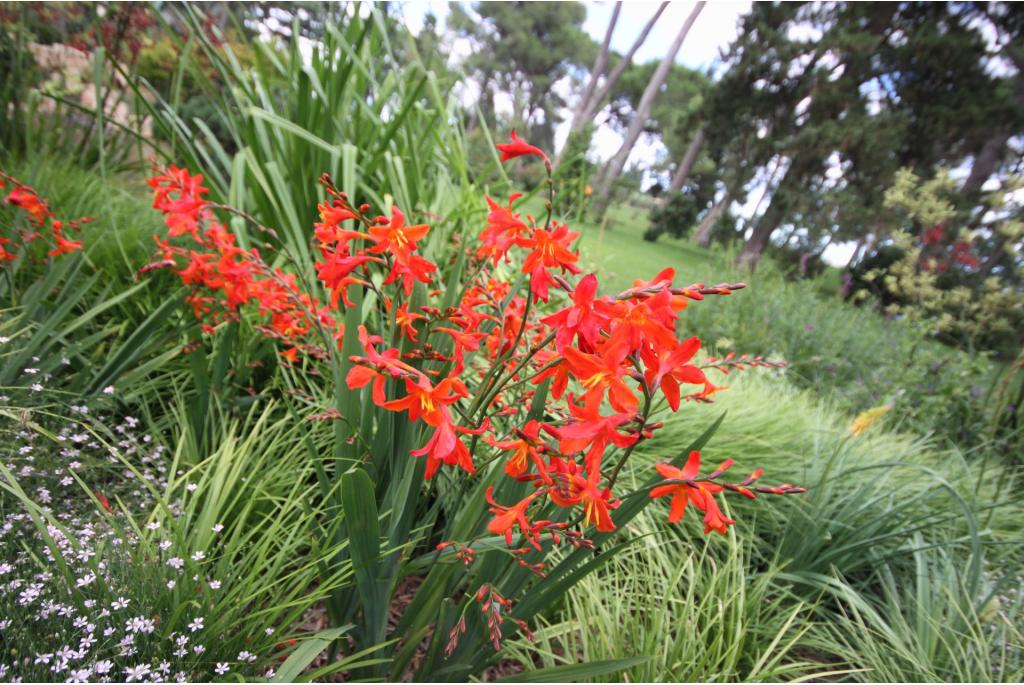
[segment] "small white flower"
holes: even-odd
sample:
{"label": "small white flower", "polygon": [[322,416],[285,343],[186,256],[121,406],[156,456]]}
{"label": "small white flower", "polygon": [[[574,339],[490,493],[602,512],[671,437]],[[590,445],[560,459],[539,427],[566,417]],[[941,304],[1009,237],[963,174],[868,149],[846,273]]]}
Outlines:
{"label": "small white flower", "polygon": [[184,560],[178,557],[173,557],[167,561],[167,565],[179,571],[184,565]]}
{"label": "small white flower", "polygon": [[270,679],[274,677],[276,673],[276,671],[272,668],[268,669],[264,675],[265,678]]}
{"label": "small white flower", "polygon": [[214,525],[212,529],[213,533],[218,533],[222,531],[225,527],[221,524],[219,523],[215,525]]}
{"label": "small white flower", "polygon": [[111,607],[115,610],[119,610],[125,608],[129,605],[130,599],[122,597],[119,597],[111,603]]}
{"label": "small white flower", "polygon": [[126,682],[141,682],[150,673],[150,669],[148,665],[143,664],[132,668],[125,669]]}
{"label": "small white flower", "polygon": [[203,629],[204,625],[204,617],[196,617],[188,626],[191,632],[196,632]]}
{"label": "small white flower", "polygon": [[36,368],[24,368],[24,373],[28,374],[33,375],[38,373],[38,369]]}
{"label": "small white flower", "polygon": [[205,552],[200,550],[195,552],[192,556],[192,560],[197,562],[202,561],[205,557]]}
{"label": "small white flower", "polygon": [[103,675],[109,673],[113,667],[113,663],[108,660],[97,661],[93,666],[93,669],[95,673],[99,675]]}
{"label": "small white flower", "polygon": [[168,581],[167,581],[166,585],[169,590],[173,590],[176,585],[176,581],[172,579]]}
{"label": "small white flower", "polygon": [[31,390],[35,392],[39,392],[43,390],[45,388],[39,383],[35,383],[30,386]]}
{"label": "small white flower", "polygon": [[215,673],[218,675],[224,675],[229,671],[229,667],[228,663],[224,662],[218,662],[215,669]]}
{"label": "small white flower", "polygon": [[198,655],[202,654],[205,650],[205,646],[201,645],[202,644],[198,644],[193,647],[193,652]]}
{"label": "small white flower", "polygon": [[265,633],[268,637],[269,636],[273,635],[275,631],[273,627],[267,627],[269,628],[265,629]]}
{"label": "small white flower", "polygon": [[162,550],[166,550],[170,548],[172,544],[170,541],[164,540],[159,543],[159,548]]}
{"label": "small white flower", "polygon": [[220,589],[222,584],[221,581],[217,580],[213,580],[208,583],[210,584],[209,585],[210,589],[215,590]]}
{"label": "small white flower", "polygon": [[160,524],[158,521],[154,521],[147,524],[145,525],[146,529],[151,530],[155,530],[159,528],[160,528]]}
{"label": "small white flower", "polygon": [[71,672],[65,682],[76,683],[89,683],[89,678],[92,674],[92,669],[88,668],[78,669]]}
{"label": "small white flower", "polygon": [[190,492],[194,492],[198,487],[198,485],[194,483],[191,483],[187,484],[186,489]]}
{"label": "small white flower", "polygon": [[8,337],[4,336],[0,336],[0,344],[6,344],[10,340]]}
{"label": "small white flower", "polygon": [[250,652],[244,650],[239,653],[237,658],[239,661],[251,663],[256,660],[256,656]]}
{"label": "small white flower", "polygon": [[[105,394],[109,395],[113,395],[115,391],[115,390],[114,386],[107,386],[101,391]],[[148,666],[147,669],[148,671]]]}

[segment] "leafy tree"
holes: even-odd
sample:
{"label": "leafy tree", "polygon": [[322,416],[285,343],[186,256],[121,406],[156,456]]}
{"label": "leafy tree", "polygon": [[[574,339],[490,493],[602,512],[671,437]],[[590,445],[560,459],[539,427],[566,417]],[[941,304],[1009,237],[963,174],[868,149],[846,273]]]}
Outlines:
{"label": "leafy tree", "polygon": [[594,41],[582,30],[586,8],[579,2],[534,3],[530,2],[504,2],[500,3],[476,3],[473,7],[474,16],[458,5],[452,5],[449,23],[458,35],[471,39],[477,47],[463,66],[474,76],[481,89],[481,109],[489,120],[493,120],[495,95],[499,91],[509,94],[513,102],[512,126],[530,127],[531,143],[553,150],[554,131],[559,118],[558,113],[566,104],[552,86],[561,79],[584,70],[586,64],[592,63],[597,49]]}

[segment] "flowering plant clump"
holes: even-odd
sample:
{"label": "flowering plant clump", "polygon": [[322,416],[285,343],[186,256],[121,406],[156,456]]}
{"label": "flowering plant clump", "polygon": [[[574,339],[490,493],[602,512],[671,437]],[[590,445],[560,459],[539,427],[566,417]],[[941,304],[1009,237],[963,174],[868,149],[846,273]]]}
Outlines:
{"label": "flowering plant clump", "polygon": [[14,208],[26,218],[27,226],[14,231],[12,227],[0,226],[0,230],[12,232],[8,234],[0,233],[0,262],[15,262],[19,257],[19,245],[26,248],[37,241],[48,245],[47,255],[53,257],[81,250],[84,243],[67,238],[66,228],[76,232],[81,231],[81,225],[93,221],[92,217],[84,217],[74,220],[58,220],[50,209],[46,200],[42,198],[32,189],[0,169],[0,188],[11,186],[4,199],[4,204]]}
{"label": "flowering plant clump", "polygon": [[[113,427],[112,443],[100,438],[90,424],[96,421],[89,406],[71,404],[71,418],[53,424],[52,442],[37,429],[18,427],[0,456],[0,479],[5,495],[21,491],[35,503],[34,507],[11,509],[0,520],[0,532],[6,540],[18,538],[23,545],[6,545],[0,561],[0,636],[6,648],[0,660],[0,676],[5,680],[88,682],[184,682],[213,678],[216,656],[234,670],[254,676],[263,676],[276,655],[239,654],[226,654],[211,625],[204,633],[204,611],[214,612],[222,582],[211,574],[218,566],[218,542],[205,551],[183,548],[175,533],[154,520],[137,533],[125,519],[124,512],[159,509],[149,489],[167,490],[169,477],[164,447],[143,430],[140,420],[127,415]],[[188,589],[193,600],[189,604],[175,602],[176,589],[179,594]],[[81,498],[81,485],[90,481],[92,498]],[[172,503],[173,515],[181,515],[182,502]],[[176,604],[184,611],[181,616],[173,616]],[[128,459],[138,468],[123,468]],[[166,630],[176,620],[181,628]]]}
{"label": "flowering plant clump", "polygon": [[[730,490],[753,500],[759,494],[792,494],[804,490],[790,485],[759,486],[760,469],[736,484],[722,481],[732,459],[702,476],[700,452],[693,450],[684,465],[657,464],[655,482],[637,492],[619,493],[618,478],[636,448],[663,425],[652,418],[657,410],[680,411],[685,402],[708,402],[719,390],[705,372],[777,364],[755,356],[698,362],[699,339],[677,335],[679,315],[690,303],[742,289],[743,284],[677,285],[670,267],[618,294],[602,294],[595,274],[583,274],[573,243],[579,235],[554,218],[549,195],[544,223],[515,211],[516,194],[503,204],[488,197],[485,225],[472,244],[453,232],[436,238],[430,225],[413,222],[395,205],[378,214],[339,191],[326,173],[319,179],[327,192],[311,235],[316,251],[315,274],[271,267],[257,248],[243,249],[215,212],[244,213],[206,200],[201,176],[170,166],[149,181],[168,228],[168,238],[156,237],[161,255],[145,269],[171,268],[190,290],[188,299],[207,333],[249,308],[266,322],[259,330],[281,342],[281,355],[292,364],[332,365],[335,373],[317,371],[319,378],[336,378],[335,406],[320,407],[312,418],[336,421],[341,461],[330,464],[343,480],[357,472],[376,473],[380,505],[394,546],[414,541],[407,498],[430,497],[430,484],[444,473],[440,488],[482,496],[480,504],[469,502],[439,529],[438,560],[452,559],[468,569],[465,582],[445,581],[449,590],[480,603],[490,641],[499,646],[503,621],[525,629],[525,622],[513,612],[512,590],[471,570],[480,551],[504,553],[529,574],[543,578],[547,572],[546,550],[564,543],[578,549],[593,548],[592,536],[617,531],[616,511],[626,498],[670,499],[669,521],[679,522],[690,504],[703,516],[704,531],[725,534],[734,521],[723,512],[716,495]],[[364,578],[359,598],[368,635],[382,640],[387,625],[370,617],[379,611],[380,578]],[[513,133],[510,142],[498,145],[503,161],[526,155],[540,156],[548,171],[548,189],[553,188],[549,158]],[[466,628],[466,601],[452,624],[447,654],[452,654]],[[357,514],[348,502],[375,503],[341,489],[346,518]],[[431,261],[445,241],[457,247],[446,259]],[[394,558],[381,548],[367,563]],[[483,503],[492,516],[481,517]]]}

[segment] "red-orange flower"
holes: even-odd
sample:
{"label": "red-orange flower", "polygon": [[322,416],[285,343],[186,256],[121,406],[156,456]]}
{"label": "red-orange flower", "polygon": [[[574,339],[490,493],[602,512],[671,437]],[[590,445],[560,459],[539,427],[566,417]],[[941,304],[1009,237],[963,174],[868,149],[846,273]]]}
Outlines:
{"label": "red-orange flower", "polygon": [[490,198],[486,197],[490,210],[487,216],[487,226],[480,234],[479,239],[481,244],[477,251],[477,255],[484,258],[490,258],[494,264],[507,255],[508,250],[514,245],[521,241],[529,230],[526,224],[519,218],[519,214],[513,212],[512,206],[515,200],[522,196],[520,192],[510,196],[507,207],[500,206]]}
{"label": "red-orange flower", "polygon": [[404,213],[397,207],[392,207],[390,223],[382,226],[376,225],[368,228],[369,239],[376,244],[369,248],[368,252],[380,254],[386,252],[393,254],[398,261],[407,261],[411,255],[417,248],[416,242],[425,237],[431,227],[425,224],[406,226]]}
{"label": "red-orange flower", "polygon": [[599,471],[601,458],[609,442],[623,449],[634,444],[639,436],[619,433],[618,427],[632,420],[636,414],[630,413],[621,413],[605,416],[600,415],[601,398],[592,394],[581,407],[570,401],[569,408],[575,420],[568,425],[557,429],[559,440],[559,449],[565,454],[570,455],[590,447],[585,457],[585,465],[588,474]]}
{"label": "red-orange flower", "polygon": [[675,346],[641,351],[646,367],[645,377],[649,388],[653,389],[660,386],[672,410],[678,411],[680,400],[679,384],[703,384],[706,391],[713,388],[702,370],[696,366],[688,363],[700,348],[700,340],[694,336]]}
{"label": "red-orange flower", "polygon": [[53,217],[53,213],[49,210],[45,201],[39,198],[37,194],[28,188],[23,186],[17,186],[6,196],[6,202],[23,210],[30,216],[30,222],[37,227],[42,225],[46,217]]}
{"label": "red-orange flower", "polygon": [[587,354],[571,347],[567,347],[562,351],[574,377],[581,383],[586,390],[584,401],[596,396],[599,404],[607,388],[610,403],[618,411],[631,413],[636,411],[638,404],[637,398],[622,378],[625,372],[620,360],[610,358],[603,353],[595,354]]}
{"label": "red-orange flower", "polygon": [[559,506],[566,507],[582,505],[584,510],[584,524],[589,526],[592,522],[600,532],[611,532],[615,530],[615,525],[609,512],[618,507],[621,501],[612,499],[610,490],[599,488],[600,474],[596,471],[585,478],[581,475],[577,464],[559,460],[556,464],[562,465],[562,470],[555,479],[557,484],[548,490],[550,499]]}
{"label": "red-orange flower", "polygon": [[681,470],[668,464],[658,464],[656,468],[659,474],[667,480],[680,481],[691,481],[657,486],[651,490],[648,497],[655,498],[673,495],[670,506],[669,523],[675,523],[682,519],[688,503],[693,504],[696,508],[704,513],[705,534],[713,530],[724,535],[728,526],[736,522],[724,516],[718,506],[714,495],[725,489],[720,485],[709,482],[694,482],[698,475],[701,461],[700,453],[694,450],[689,456],[686,464]]}
{"label": "red-orange flower", "polygon": [[523,263],[522,272],[531,276],[531,289],[535,296],[547,302],[549,285],[555,283],[548,270],[558,266],[563,271],[575,274],[581,271],[575,264],[579,257],[578,253],[572,252],[568,247],[580,234],[570,231],[565,224],[556,224],[554,230],[550,231],[540,228],[534,229],[532,238],[523,245],[532,250]]}
{"label": "red-orange flower", "polygon": [[163,212],[171,237],[177,237],[187,233],[191,234],[197,242],[201,242],[198,232],[198,223],[200,215],[207,203],[202,197],[209,189],[201,185],[203,178],[201,174],[191,176],[187,170],[170,165],[163,174],[152,177],[146,181],[154,190],[153,207]]}
{"label": "red-orange flower", "polygon": [[506,544],[511,545],[513,536],[513,528],[518,527],[521,534],[529,538],[536,548],[540,549],[539,540],[539,531],[529,523],[526,513],[530,505],[539,493],[537,492],[532,493],[510,507],[500,505],[494,501],[493,496],[494,485],[488,487],[484,497],[491,506],[489,511],[496,515],[487,526],[487,530],[493,534],[505,536]]}
{"label": "red-orange flower", "polygon": [[573,293],[573,305],[541,320],[556,332],[556,349],[562,350],[572,344],[574,338],[578,336],[580,351],[593,352],[600,339],[600,330],[608,321],[608,315],[594,308],[595,299],[598,286],[597,278],[592,274],[588,274],[579,281]]}
{"label": "red-orange flower", "polygon": [[543,151],[536,147],[529,144],[518,136],[513,129],[510,134],[510,143],[497,144],[496,147],[501,153],[501,163],[517,157],[527,155],[535,155],[542,158],[545,162],[549,161],[547,156]]}

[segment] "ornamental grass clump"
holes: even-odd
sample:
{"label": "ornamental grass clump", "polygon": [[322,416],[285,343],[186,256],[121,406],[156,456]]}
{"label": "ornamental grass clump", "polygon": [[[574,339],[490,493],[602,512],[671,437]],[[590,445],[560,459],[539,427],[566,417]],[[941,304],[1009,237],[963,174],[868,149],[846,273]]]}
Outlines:
{"label": "ornamental grass clump", "polygon": [[[700,340],[677,335],[679,313],[692,303],[740,290],[742,283],[676,285],[670,268],[617,294],[601,294],[596,275],[581,273],[574,232],[554,217],[552,167],[545,153],[512,133],[510,142],[498,145],[502,162],[526,155],[540,157],[548,172],[545,221],[515,212],[516,194],[503,205],[486,196],[487,218],[475,241],[440,218],[440,231],[410,218],[412,208],[384,207],[381,215],[340,191],[326,173],[320,180],[326,193],[311,235],[316,270],[304,271],[267,226],[255,225],[269,241],[264,247],[243,247],[219,217],[232,214],[257,223],[242,211],[208,202],[202,177],[170,165],[149,181],[169,230],[157,239],[159,255],[144,271],[171,268],[189,291],[187,299],[206,334],[251,317],[264,335],[278,341],[282,372],[294,410],[309,419],[308,450],[317,465],[321,493],[347,547],[339,559],[352,561],[356,581],[333,595],[327,606],[335,625],[357,624],[352,643],[333,647],[346,650],[388,645],[363,675],[464,679],[496,660],[504,635],[529,629],[529,619],[628,544],[611,540],[649,501],[668,499],[670,522],[680,521],[691,506],[703,519],[705,531],[725,534],[734,523],[716,497],[727,490],[747,497],[804,492],[799,486],[759,486],[760,469],[733,483],[724,478],[733,460],[703,470],[701,449],[718,423],[656,468],[645,485],[627,492],[617,480],[636,447],[661,429],[658,411],[679,412],[684,403],[707,403],[719,390],[706,373],[774,364],[756,356],[699,362]],[[416,591],[397,613],[393,597],[405,578],[416,578]]]}

